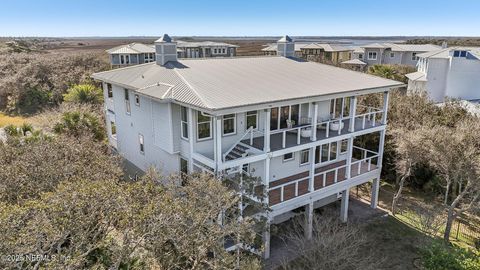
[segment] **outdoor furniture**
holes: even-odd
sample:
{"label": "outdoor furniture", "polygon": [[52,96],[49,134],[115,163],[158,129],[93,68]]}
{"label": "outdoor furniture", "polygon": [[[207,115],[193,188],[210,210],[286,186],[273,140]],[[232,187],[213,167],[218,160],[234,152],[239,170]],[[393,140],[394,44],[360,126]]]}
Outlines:
{"label": "outdoor furniture", "polygon": [[301,132],[301,137],[306,138],[311,137],[312,133],[312,130],[309,128],[304,128],[306,129],[302,129]]}
{"label": "outdoor furniture", "polygon": [[330,130],[334,131],[338,131],[340,128],[340,130],[344,128],[344,123],[342,122],[333,122],[335,123],[330,123]]}

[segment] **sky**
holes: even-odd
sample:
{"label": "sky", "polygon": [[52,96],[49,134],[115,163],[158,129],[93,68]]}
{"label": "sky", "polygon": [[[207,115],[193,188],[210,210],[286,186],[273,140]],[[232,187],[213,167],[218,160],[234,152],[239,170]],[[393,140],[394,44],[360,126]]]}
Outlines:
{"label": "sky", "polygon": [[165,32],[173,36],[278,36],[287,34],[294,36],[480,36],[480,0],[308,0],[239,0],[235,1],[201,0],[182,0],[178,1],[150,0],[0,0],[0,36],[47,36],[51,37],[122,36],[159,36]]}

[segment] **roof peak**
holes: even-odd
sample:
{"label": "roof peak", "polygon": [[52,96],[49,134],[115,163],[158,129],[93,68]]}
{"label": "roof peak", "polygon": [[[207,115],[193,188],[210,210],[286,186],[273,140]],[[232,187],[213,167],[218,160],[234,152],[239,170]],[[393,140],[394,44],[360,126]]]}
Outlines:
{"label": "roof peak", "polygon": [[171,37],[167,34],[164,34],[162,37],[155,41],[156,42],[163,42],[168,43],[172,42],[172,41]]}
{"label": "roof peak", "polygon": [[290,42],[294,41],[287,35],[284,35],[282,38],[277,41],[278,42]]}

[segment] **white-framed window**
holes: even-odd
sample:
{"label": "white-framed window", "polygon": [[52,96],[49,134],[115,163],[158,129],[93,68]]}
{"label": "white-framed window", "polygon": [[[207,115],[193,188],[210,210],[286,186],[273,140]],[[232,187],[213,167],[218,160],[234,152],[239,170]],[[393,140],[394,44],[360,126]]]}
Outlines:
{"label": "white-framed window", "polygon": [[211,139],[212,137],[212,117],[204,115],[200,112],[197,112],[197,138],[198,140],[202,140]]}
{"label": "white-framed window", "polygon": [[273,130],[289,128],[289,123],[294,127],[300,124],[299,122],[300,118],[300,104],[294,105],[288,105],[280,107],[271,108],[270,130]]}
{"label": "white-framed window", "polygon": [[418,53],[414,52],[412,54],[412,61],[417,61],[418,59],[417,54]]}
{"label": "white-framed window", "polygon": [[138,135],[139,143],[139,149],[141,154],[144,154],[145,152],[144,140],[144,136],[143,135],[139,133]]}
{"label": "white-framed window", "polygon": [[390,58],[394,58],[395,57],[395,53],[393,52],[390,53]]}
{"label": "white-framed window", "polygon": [[290,161],[294,159],[294,153],[292,152],[293,153],[288,153],[283,155],[283,162],[285,162]]}
{"label": "white-framed window", "polygon": [[140,106],[140,98],[138,94],[136,94],[134,95],[135,99],[135,105]]}
{"label": "white-framed window", "polygon": [[344,154],[348,152],[348,139],[345,139],[341,141],[341,145],[340,152],[342,154]]}
{"label": "white-framed window", "polygon": [[217,48],[214,48],[214,54],[217,54]]}
{"label": "white-framed window", "polygon": [[124,89],[125,94],[125,98],[126,112],[127,114],[131,114],[131,110],[129,97],[129,93],[128,89]]}
{"label": "white-framed window", "polygon": [[467,51],[462,51],[456,50],[455,52],[454,50],[453,57],[466,57],[467,53]]}
{"label": "white-framed window", "polygon": [[144,62],[146,63],[153,62],[155,60],[154,57],[154,53],[145,53],[144,56]]}
{"label": "white-framed window", "polygon": [[332,142],[330,143],[324,144],[316,147],[315,152],[315,162],[316,164],[331,161],[337,159],[337,142]]}
{"label": "white-framed window", "polygon": [[222,50],[223,55],[224,54],[226,53],[226,49],[224,47]]}
{"label": "white-framed window", "polygon": [[107,94],[108,98],[113,98],[113,93],[112,84],[108,83],[107,84]]}
{"label": "white-framed window", "polygon": [[363,54],[361,53],[358,55],[359,59],[363,59]]}
{"label": "white-framed window", "polygon": [[300,165],[305,165],[309,163],[309,153],[310,153],[309,149],[305,149],[300,152]]}
{"label": "white-framed window", "polygon": [[180,172],[183,174],[188,174],[188,160],[181,157],[180,158]]}
{"label": "white-framed window", "polygon": [[130,64],[130,55],[125,55],[121,54],[120,57],[120,64],[125,65]]}
{"label": "white-framed window", "polygon": [[248,111],[246,114],[246,127],[247,129],[251,127],[253,127],[253,129],[257,129],[259,127],[257,126],[258,120],[258,112],[256,111]]}
{"label": "white-framed window", "polygon": [[113,139],[116,139],[116,126],[114,121],[110,121],[110,127],[111,135]]}
{"label": "white-framed window", "polygon": [[227,114],[229,115],[225,115],[221,118],[223,118],[223,135],[231,135],[236,133],[236,115],[234,114]]}
{"label": "white-framed window", "polygon": [[368,60],[377,60],[377,52],[368,52]]}
{"label": "white-framed window", "polygon": [[188,111],[186,107],[182,106],[181,109],[181,136],[183,139],[187,139],[189,138],[188,129]]}

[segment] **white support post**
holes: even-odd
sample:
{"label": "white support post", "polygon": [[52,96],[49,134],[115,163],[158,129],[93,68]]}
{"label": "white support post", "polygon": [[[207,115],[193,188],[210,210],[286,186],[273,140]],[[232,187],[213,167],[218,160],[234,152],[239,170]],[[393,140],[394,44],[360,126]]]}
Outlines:
{"label": "white support post", "polygon": [[378,155],[377,167],[381,168],[382,166],[383,156],[384,148],[385,138],[386,130],[384,129],[380,131],[379,146]]}
{"label": "white support post", "polygon": [[271,109],[266,109],[265,111],[264,130],[264,152],[266,153],[270,152],[270,123],[271,113]]}
{"label": "white support post", "polygon": [[309,153],[310,168],[309,175],[309,192],[313,192],[314,191],[314,187],[315,169],[315,147],[311,147]]}
{"label": "white support post", "polygon": [[268,157],[265,160],[265,169],[263,182],[264,184],[264,196],[266,204],[267,205],[269,205],[269,193],[268,193],[270,178],[270,156],[266,156]]}
{"label": "white support post", "polygon": [[383,125],[386,125],[387,123],[388,104],[389,102],[389,92],[387,91],[385,91],[383,97],[383,111],[382,120],[381,120]]}
{"label": "white support post", "polygon": [[350,96],[350,119],[349,128],[349,132],[354,132],[355,127],[355,123],[356,111],[357,100],[356,96],[352,96],[351,98]]}
{"label": "white support post", "polygon": [[221,143],[222,137],[222,121],[221,117],[216,117],[218,116],[214,117],[215,125],[215,142],[217,154],[216,153],[217,175],[219,172],[219,168],[221,168],[222,160],[222,141]]}
{"label": "white support post", "polygon": [[188,127],[189,147],[190,154],[189,159],[189,173],[192,173],[193,171],[193,158],[192,158],[194,150],[194,141],[193,126],[194,120],[193,122],[194,116],[194,111],[191,109],[193,108],[188,108]]}
{"label": "white support post", "polygon": [[342,192],[341,207],[341,209],[340,218],[343,223],[347,222],[348,216],[349,198],[349,189],[347,189]]}
{"label": "white support post", "polygon": [[268,259],[270,256],[270,237],[271,239],[270,232],[270,221],[268,221],[266,225],[266,228],[264,232],[263,233],[263,243],[264,247],[263,256],[264,259]]}
{"label": "white support post", "polygon": [[371,197],[371,208],[376,209],[378,205],[378,200],[380,184],[380,178],[378,177],[374,179],[373,180],[372,184]]}
{"label": "white support post", "polygon": [[310,239],[312,239],[313,229],[313,210],[314,206],[313,202],[311,202],[305,206],[305,229],[304,227],[305,238],[309,240]]}
{"label": "white support post", "polygon": [[347,179],[351,178],[351,164],[353,153],[353,142],[354,138],[352,137],[351,136],[348,140],[347,153],[347,157],[346,166],[347,164],[346,177]]}

